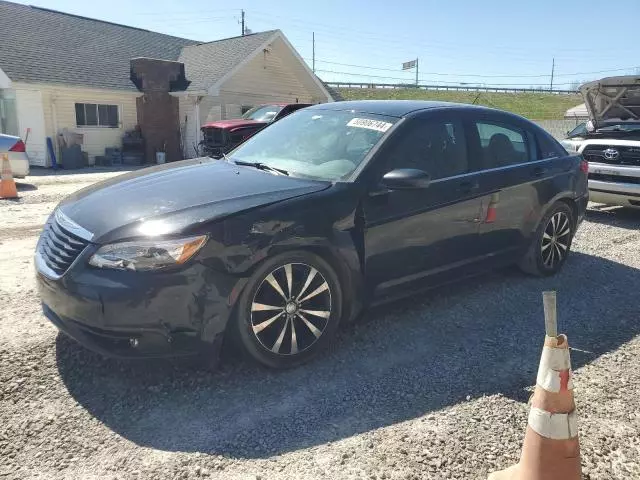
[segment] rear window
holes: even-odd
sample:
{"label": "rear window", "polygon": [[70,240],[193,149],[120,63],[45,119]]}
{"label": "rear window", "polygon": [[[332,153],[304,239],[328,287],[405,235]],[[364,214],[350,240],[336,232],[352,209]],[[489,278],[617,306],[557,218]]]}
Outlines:
{"label": "rear window", "polygon": [[538,159],[556,158],[557,157],[566,156],[567,154],[566,150],[552,137],[545,133],[539,133],[536,135],[538,150],[537,155]]}
{"label": "rear window", "polygon": [[503,124],[484,122],[477,122],[476,126],[482,149],[483,166],[488,169],[520,164],[528,161],[529,159],[525,132],[517,127]]}

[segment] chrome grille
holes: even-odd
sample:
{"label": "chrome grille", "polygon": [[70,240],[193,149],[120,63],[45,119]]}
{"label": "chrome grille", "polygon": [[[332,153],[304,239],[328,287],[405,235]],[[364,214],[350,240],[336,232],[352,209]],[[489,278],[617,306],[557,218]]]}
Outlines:
{"label": "chrome grille", "polygon": [[[640,147],[620,146],[616,145],[612,146],[602,145],[589,145],[583,150],[583,155],[588,162],[602,163],[615,165],[630,166],[640,166]],[[614,158],[608,158],[605,154],[606,150],[618,152],[617,153]]]}
{"label": "chrome grille", "polygon": [[61,226],[54,217],[45,226],[38,244],[38,252],[46,265],[50,269],[57,275],[63,275],[88,244],[88,242]]}

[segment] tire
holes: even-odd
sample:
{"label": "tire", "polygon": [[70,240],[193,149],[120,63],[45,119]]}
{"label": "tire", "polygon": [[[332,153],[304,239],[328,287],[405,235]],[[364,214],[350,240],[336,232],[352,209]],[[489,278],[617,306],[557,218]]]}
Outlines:
{"label": "tire", "polygon": [[234,323],[236,336],[244,350],[253,360],[272,368],[291,368],[305,363],[326,347],[338,327],[342,312],[342,293],[339,278],[330,265],[317,254],[301,251],[283,253],[266,260],[252,275],[240,297]]}
{"label": "tire", "polygon": [[570,252],[571,243],[575,232],[575,221],[572,209],[565,202],[556,202],[547,212],[542,219],[534,235],[526,253],[519,263],[519,267],[525,272],[537,276],[548,276],[556,274],[563,266]]}

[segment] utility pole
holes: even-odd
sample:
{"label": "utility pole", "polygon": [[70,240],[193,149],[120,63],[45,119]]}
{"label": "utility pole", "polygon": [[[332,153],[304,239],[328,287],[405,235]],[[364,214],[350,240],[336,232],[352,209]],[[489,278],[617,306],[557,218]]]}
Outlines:
{"label": "utility pole", "polygon": [[315,74],[315,32],[312,32],[312,70]]}
{"label": "utility pole", "polygon": [[419,85],[419,60],[420,59],[416,58],[416,66],[415,64],[416,70],[416,87],[420,86]]}
{"label": "utility pole", "polygon": [[245,34],[245,12],[242,8],[241,13],[241,18],[242,36],[246,35]]}
{"label": "utility pole", "polygon": [[554,90],[553,89],[554,72],[555,68],[555,58],[553,58],[552,63],[552,67],[550,85],[550,91]]}

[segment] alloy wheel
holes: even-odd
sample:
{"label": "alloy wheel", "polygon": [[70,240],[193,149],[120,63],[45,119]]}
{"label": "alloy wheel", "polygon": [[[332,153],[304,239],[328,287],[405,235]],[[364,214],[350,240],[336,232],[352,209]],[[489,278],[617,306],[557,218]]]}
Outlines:
{"label": "alloy wheel", "polygon": [[302,263],[289,263],[278,267],[266,276],[257,289],[251,305],[251,325],[253,333],[263,347],[278,355],[296,355],[311,347],[319,340],[328,324],[332,310],[330,285],[324,277],[315,267]]}
{"label": "alloy wheel", "polygon": [[571,239],[571,222],[566,212],[558,211],[549,220],[542,237],[541,244],[541,250],[542,260],[545,266],[550,269],[555,269],[565,258],[568,252]]}

